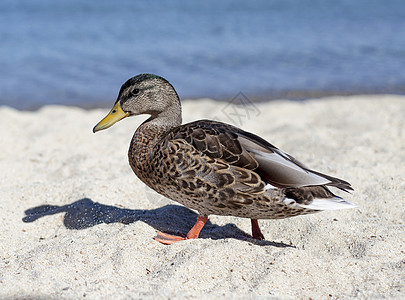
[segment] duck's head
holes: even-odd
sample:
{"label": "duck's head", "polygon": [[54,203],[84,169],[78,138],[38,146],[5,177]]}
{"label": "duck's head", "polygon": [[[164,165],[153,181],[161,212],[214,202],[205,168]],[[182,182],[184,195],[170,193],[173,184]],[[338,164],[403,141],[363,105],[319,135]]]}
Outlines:
{"label": "duck's head", "polygon": [[122,86],[120,90],[114,106],[105,118],[100,121],[93,129],[93,133],[108,128],[125,117],[136,115],[147,114],[151,115],[150,121],[156,119],[164,125],[181,125],[181,109],[179,97],[171,84],[165,79],[159,76],[151,74],[141,74],[127,80]]}

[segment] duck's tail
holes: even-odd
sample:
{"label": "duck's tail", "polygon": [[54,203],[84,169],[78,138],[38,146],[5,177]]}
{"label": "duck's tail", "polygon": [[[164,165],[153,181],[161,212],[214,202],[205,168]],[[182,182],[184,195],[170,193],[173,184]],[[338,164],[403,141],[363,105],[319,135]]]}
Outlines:
{"label": "duck's tail", "polygon": [[285,199],[284,202],[287,203],[292,203],[298,206],[306,209],[317,210],[333,210],[353,208],[358,206],[340,197],[335,195],[325,186],[306,186],[308,187],[294,188],[288,188],[284,190]]}
{"label": "duck's tail", "polygon": [[317,210],[333,210],[346,209],[355,208],[358,206],[357,205],[342,198],[337,196],[336,196],[332,198],[320,198],[322,199],[314,198],[311,203],[305,204],[301,204],[297,203],[298,206],[308,209]]}

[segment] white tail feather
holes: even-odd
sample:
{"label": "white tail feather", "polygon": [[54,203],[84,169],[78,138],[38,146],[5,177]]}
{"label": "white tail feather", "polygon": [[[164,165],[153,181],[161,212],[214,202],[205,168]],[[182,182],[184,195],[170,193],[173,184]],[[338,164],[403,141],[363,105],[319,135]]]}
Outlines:
{"label": "white tail feather", "polygon": [[265,190],[273,189],[277,189],[278,188],[268,183],[265,185]]}
{"label": "white tail feather", "polygon": [[308,205],[302,204],[296,204],[299,206],[307,209],[320,210],[333,210],[346,209],[355,208],[358,206],[357,205],[339,197],[334,197],[332,198],[324,198],[320,199],[316,198],[309,204]]}

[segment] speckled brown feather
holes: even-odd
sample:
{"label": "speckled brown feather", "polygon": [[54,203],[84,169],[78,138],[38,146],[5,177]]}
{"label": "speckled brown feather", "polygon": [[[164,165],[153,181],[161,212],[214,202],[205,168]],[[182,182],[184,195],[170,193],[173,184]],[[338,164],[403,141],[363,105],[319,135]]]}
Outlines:
{"label": "speckled brown feather", "polygon": [[[260,171],[260,165],[251,154],[242,147],[238,139],[240,135],[246,136],[245,132],[227,124],[211,121],[202,120],[176,127],[167,131],[163,128],[153,128],[147,122],[140,126],[134,135],[129,152],[130,165],[139,178],[152,188],[163,195],[199,212],[203,215],[215,214],[264,219],[275,219],[315,212],[315,210],[285,204],[283,201],[287,196],[298,203],[307,204],[315,197],[333,197],[334,195],[325,187],[282,188],[269,190],[265,190],[266,183]],[[247,137],[257,143],[263,144],[262,140],[254,140],[255,136],[251,134]],[[271,151],[278,150],[273,146],[269,147],[268,143],[264,145]]]}

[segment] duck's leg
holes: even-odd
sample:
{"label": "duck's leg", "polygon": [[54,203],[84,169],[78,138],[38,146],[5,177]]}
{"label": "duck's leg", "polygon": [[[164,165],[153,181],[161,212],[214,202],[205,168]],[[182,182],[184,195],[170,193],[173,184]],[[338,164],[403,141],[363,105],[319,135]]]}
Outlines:
{"label": "duck's leg", "polygon": [[188,239],[193,239],[198,238],[200,232],[204,226],[208,219],[208,216],[203,216],[199,215],[197,219],[196,223],[188,233],[186,237],[184,237],[173,235],[167,234],[162,232],[158,232],[156,237],[154,237],[155,240],[167,245],[172,244],[176,242]]}
{"label": "duck's leg", "polygon": [[251,219],[252,231],[252,235],[254,239],[263,240],[264,240],[264,237],[261,231],[259,226],[258,221],[257,219]]}

